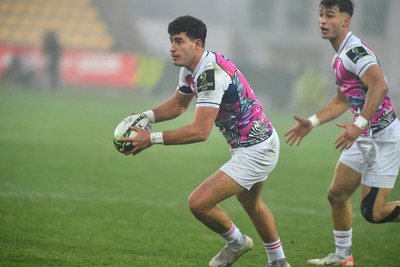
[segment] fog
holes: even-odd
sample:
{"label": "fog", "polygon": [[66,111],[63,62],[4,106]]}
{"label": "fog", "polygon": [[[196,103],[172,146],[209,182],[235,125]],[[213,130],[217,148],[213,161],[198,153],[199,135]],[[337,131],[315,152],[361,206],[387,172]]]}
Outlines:
{"label": "fog", "polygon": [[[81,13],[85,21],[95,16],[100,22],[100,30],[109,35],[89,41],[93,29],[79,38],[78,33],[85,25],[81,19],[66,32],[64,28],[71,20],[71,16],[66,15],[57,25],[54,19],[42,22],[41,30],[48,28],[59,32],[62,48],[70,54],[62,60],[64,88],[72,87],[77,82],[80,86],[101,87],[108,87],[112,90],[117,90],[121,87],[162,96],[170,94],[176,86],[178,70],[171,62],[169,54],[168,23],[179,16],[188,14],[203,20],[209,29],[205,49],[219,52],[232,60],[244,74],[255,91],[267,104],[276,109],[289,110],[301,110],[306,113],[317,108],[328,100],[336,92],[331,63],[334,52],[328,40],[321,39],[318,21],[319,0],[205,0],[201,1],[183,0],[115,0],[82,0],[75,2],[46,0],[41,3],[51,3],[53,12],[60,12],[55,7],[64,5],[66,9],[75,6],[74,12]],[[397,64],[400,60],[400,54],[397,49],[400,38],[396,16],[400,6],[400,0],[355,0],[355,10],[350,27],[353,33],[369,44],[380,57],[390,89],[390,95],[396,108],[400,102],[400,77]],[[116,66],[115,53],[123,55],[125,61],[122,72],[135,72],[134,77],[113,83],[106,83],[111,80],[96,78],[96,83],[90,84],[84,78],[80,80],[73,76],[76,69],[90,66],[99,72],[103,69],[103,77]],[[103,64],[104,54],[91,62],[86,54],[79,67],[72,64],[75,59],[71,54],[71,50],[113,53]],[[27,44],[13,36],[9,37],[3,33],[0,37],[0,44],[9,44],[17,46],[39,47],[41,41],[37,40]],[[26,17],[23,7],[33,2],[15,1],[4,1],[14,10],[16,5],[20,4],[22,11],[16,15],[16,21]],[[298,99],[308,94],[312,95],[307,103],[301,103]],[[0,11],[0,17],[6,20],[9,15]],[[34,67],[43,69],[44,61]],[[130,70],[135,63],[139,68]],[[43,7],[39,7],[37,12],[41,12]],[[65,10],[67,14],[73,11]],[[11,26],[10,32],[15,31]],[[133,79],[135,83],[129,83]]]}
{"label": "fog", "polygon": [[[181,15],[190,14],[203,20],[208,27],[207,49],[221,52],[234,61],[248,78],[256,91],[261,91],[263,95],[272,97],[274,102],[285,108],[293,106],[288,98],[295,97],[299,81],[308,71],[321,76],[324,93],[327,99],[336,92],[331,63],[334,52],[329,42],[320,37],[318,22],[318,0],[258,0],[248,1],[244,0],[196,1],[166,1],[149,0],[144,2],[139,0],[124,0],[127,4],[132,6],[132,10],[148,52],[168,57],[168,49],[169,45],[166,30],[168,22]],[[393,103],[398,107],[400,92],[400,78],[396,64],[400,60],[396,45],[400,40],[400,30],[398,30],[395,10],[400,10],[400,1],[372,0],[355,0],[355,10],[351,23],[351,31],[372,46],[382,62],[389,85]]]}

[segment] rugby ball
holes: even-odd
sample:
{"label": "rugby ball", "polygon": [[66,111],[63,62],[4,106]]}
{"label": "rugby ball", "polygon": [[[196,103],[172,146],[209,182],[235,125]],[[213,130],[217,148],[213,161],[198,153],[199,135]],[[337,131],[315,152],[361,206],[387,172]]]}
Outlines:
{"label": "rugby ball", "polygon": [[135,131],[128,128],[131,126],[135,126],[147,131],[151,132],[151,127],[152,125],[148,118],[143,114],[135,114],[137,115],[132,115],[127,117],[120,122],[115,129],[113,138],[113,142],[115,147],[119,152],[122,147],[125,151],[129,151],[133,149],[131,142],[121,142],[117,140],[120,138],[133,137],[138,133]]}

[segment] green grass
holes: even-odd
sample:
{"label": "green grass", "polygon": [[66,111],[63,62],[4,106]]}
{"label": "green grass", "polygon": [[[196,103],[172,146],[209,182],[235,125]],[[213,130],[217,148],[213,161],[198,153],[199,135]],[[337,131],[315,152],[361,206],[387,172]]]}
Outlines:
{"label": "green grass", "polygon": [[[192,216],[187,206],[187,198],[192,190],[229,158],[229,148],[216,129],[206,143],[181,146],[155,146],[134,157],[120,155],[112,145],[112,133],[117,123],[132,111],[140,112],[152,107],[162,101],[131,92],[116,93],[68,90],[56,92],[2,86],[0,90],[0,266],[195,266],[207,266],[208,262],[223,245],[223,240],[208,230]],[[339,153],[333,149],[333,141],[340,132],[333,124],[318,128],[298,147],[290,147],[284,143],[283,133],[295,122],[289,116],[272,113],[271,118],[281,137],[281,156],[279,164],[268,180],[264,194],[267,204],[274,213],[281,239],[287,256],[294,267],[303,266],[308,258],[323,256],[333,250],[332,224],[326,194]],[[373,225],[364,221],[359,212],[359,191],[353,198],[354,208],[354,226],[353,251],[357,266],[398,266],[399,233],[397,224]],[[255,248],[237,262],[236,266],[264,266],[266,259],[261,243],[248,218],[235,200],[231,199],[222,204],[242,231],[255,239]],[[190,111],[181,118],[172,122],[154,125],[155,130],[170,129],[189,122],[192,116]],[[397,186],[392,193],[391,200],[400,199],[400,190]]]}

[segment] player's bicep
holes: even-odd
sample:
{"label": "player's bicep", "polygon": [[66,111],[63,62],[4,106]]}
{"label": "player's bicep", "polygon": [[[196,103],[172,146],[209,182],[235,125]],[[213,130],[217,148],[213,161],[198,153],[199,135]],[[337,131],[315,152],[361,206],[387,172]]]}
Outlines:
{"label": "player's bicep", "polygon": [[362,83],[370,90],[370,89],[377,90],[381,91],[382,93],[386,93],[388,89],[388,86],[385,78],[380,67],[377,65],[372,65],[366,70],[360,78]]}

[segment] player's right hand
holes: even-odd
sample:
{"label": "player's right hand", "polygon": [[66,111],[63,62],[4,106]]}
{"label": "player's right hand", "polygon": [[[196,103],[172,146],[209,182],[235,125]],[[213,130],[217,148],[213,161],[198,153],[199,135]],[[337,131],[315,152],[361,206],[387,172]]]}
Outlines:
{"label": "player's right hand", "polygon": [[304,136],[306,136],[313,128],[312,124],[311,123],[308,119],[304,119],[299,117],[295,115],[294,118],[298,123],[293,127],[287,131],[284,135],[284,136],[288,138],[286,139],[285,143],[287,143],[291,146],[296,143],[296,146],[300,144]]}

